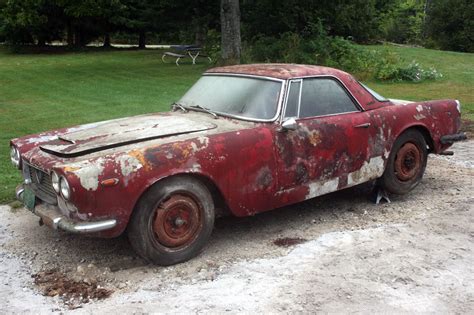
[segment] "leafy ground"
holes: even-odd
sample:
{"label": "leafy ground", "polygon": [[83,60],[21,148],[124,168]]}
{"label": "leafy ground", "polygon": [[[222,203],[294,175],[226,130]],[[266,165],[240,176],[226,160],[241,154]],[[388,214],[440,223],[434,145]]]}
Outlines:
{"label": "leafy ground", "polygon": [[[176,100],[199,76],[205,69],[207,65],[202,64],[195,66],[187,64],[177,67],[173,64],[162,64],[160,51],[153,50],[139,51],[128,50],[120,51],[99,51],[74,53],[26,54],[17,55],[8,53],[0,48],[0,203],[13,201],[14,186],[21,181],[18,172],[14,170],[9,161],[9,140],[15,137],[61,127],[150,112],[167,110],[170,103]],[[425,66],[433,66],[443,73],[444,77],[438,81],[419,83],[394,83],[366,82],[386,97],[414,100],[424,100],[442,98],[458,98],[462,103],[465,116],[474,120],[474,54],[468,54],[413,48],[371,46],[366,49],[392,49],[401,55],[408,63],[415,59]]]}

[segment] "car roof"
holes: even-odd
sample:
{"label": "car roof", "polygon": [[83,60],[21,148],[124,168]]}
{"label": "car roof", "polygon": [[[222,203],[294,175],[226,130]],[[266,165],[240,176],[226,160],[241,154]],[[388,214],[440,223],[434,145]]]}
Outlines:
{"label": "car roof", "polygon": [[207,70],[206,73],[212,74],[213,73],[221,73],[249,75],[253,75],[273,78],[286,80],[289,79],[302,77],[326,75],[340,77],[338,78],[349,76],[349,74],[343,71],[329,67],[309,65],[293,64],[274,64],[269,63],[265,64],[250,64],[218,67]]}

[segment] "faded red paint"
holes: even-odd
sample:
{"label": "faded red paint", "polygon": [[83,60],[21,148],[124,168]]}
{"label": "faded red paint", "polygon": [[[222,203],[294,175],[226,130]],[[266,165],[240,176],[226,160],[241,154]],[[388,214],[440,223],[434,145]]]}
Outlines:
{"label": "faded red paint", "polygon": [[[113,237],[122,233],[139,198],[150,186],[167,177],[179,174],[188,174],[202,178],[213,184],[225,202],[226,207],[236,216],[251,215],[301,201],[330,191],[352,186],[379,176],[394,142],[401,133],[409,128],[418,128],[427,133],[432,153],[440,153],[450,145],[441,145],[440,138],[444,135],[457,133],[460,126],[460,115],[453,100],[423,102],[400,105],[375,100],[351,75],[335,69],[312,66],[274,64],[270,65],[244,65],[211,69],[207,73],[224,73],[263,76],[287,80],[295,78],[318,76],[334,76],[343,83],[362,107],[361,112],[323,117],[298,119],[298,130],[282,132],[280,121],[261,123],[220,117],[217,121],[205,113],[190,112],[186,113],[178,112],[153,114],[150,119],[167,119],[184,118],[216,127],[133,143],[73,157],[60,156],[42,151],[41,146],[52,146],[64,143],[56,138],[82,127],[63,129],[15,139],[11,143],[19,149],[24,160],[48,173],[53,170],[67,178],[73,190],[69,206],[78,210],[68,213],[70,218],[77,221],[113,218],[118,219],[118,225],[113,229],[99,234],[104,237]],[[101,185],[100,183],[119,179],[117,185]],[[70,145],[66,150],[76,150],[78,143]],[[369,128],[356,128],[366,124],[370,124]]]}

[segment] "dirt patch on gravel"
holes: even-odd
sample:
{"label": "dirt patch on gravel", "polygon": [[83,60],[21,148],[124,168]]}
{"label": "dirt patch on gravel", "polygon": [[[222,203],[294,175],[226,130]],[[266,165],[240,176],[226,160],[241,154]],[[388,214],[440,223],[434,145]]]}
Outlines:
{"label": "dirt patch on gravel", "polygon": [[273,241],[273,244],[277,246],[284,247],[288,247],[300,244],[307,242],[307,240],[302,238],[296,237],[298,238],[285,237],[287,238],[279,238]]}
{"label": "dirt patch on gravel", "polygon": [[[391,196],[391,203],[374,204],[369,200],[372,185],[363,185],[252,217],[218,219],[210,243],[202,254],[189,262],[169,267],[150,266],[134,253],[125,237],[114,239],[96,239],[54,231],[38,225],[38,219],[23,208],[11,213],[9,206],[0,206],[0,301],[0,313],[97,313],[116,314],[117,310],[128,313],[235,313],[276,312],[280,313],[311,312],[334,313],[403,312],[470,313],[474,312],[474,178],[474,141],[455,144],[453,157],[430,157],[423,181],[412,193],[404,196]],[[114,292],[108,299],[91,300],[80,309],[68,310],[59,294],[54,297],[43,296],[30,275],[53,270],[68,279],[81,284],[94,283]],[[278,247],[273,243],[279,239],[284,244],[293,239],[308,240],[304,243]]]}
{"label": "dirt patch on gravel", "polygon": [[91,301],[95,301],[104,299],[110,296],[114,291],[101,287],[98,283],[96,279],[85,278],[78,281],[71,279],[65,274],[57,269],[52,269],[54,270],[42,271],[37,273],[32,276],[34,280],[34,284],[37,285],[41,293],[45,296],[52,297],[59,296],[66,306],[70,309],[75,309],[81,307],[82,305]]}

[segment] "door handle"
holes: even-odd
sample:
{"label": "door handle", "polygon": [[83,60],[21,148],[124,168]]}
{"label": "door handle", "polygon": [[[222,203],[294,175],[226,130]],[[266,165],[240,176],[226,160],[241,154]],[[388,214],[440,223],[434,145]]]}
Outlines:
{"label": "door handle", "polygon": [[359,125],[353,126],[356,128],[369,128],[371,124],[369,123],[364,123]]}

